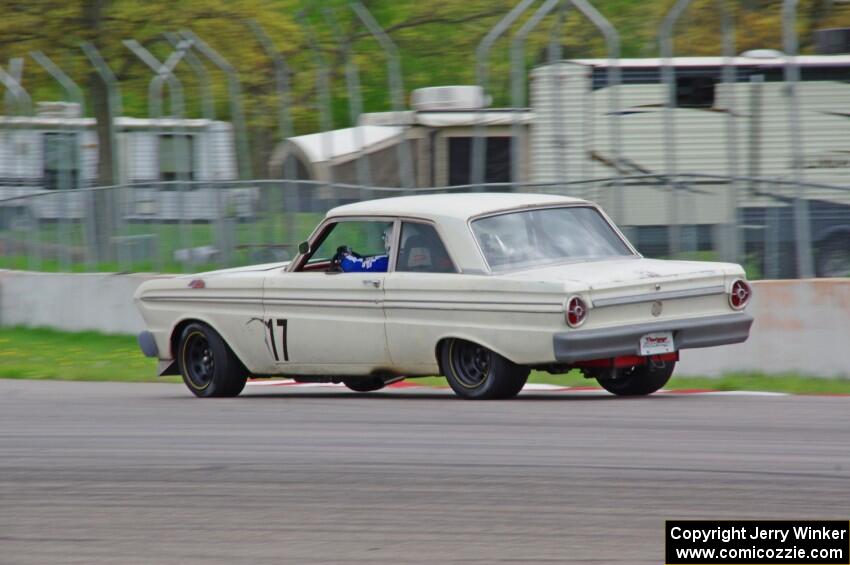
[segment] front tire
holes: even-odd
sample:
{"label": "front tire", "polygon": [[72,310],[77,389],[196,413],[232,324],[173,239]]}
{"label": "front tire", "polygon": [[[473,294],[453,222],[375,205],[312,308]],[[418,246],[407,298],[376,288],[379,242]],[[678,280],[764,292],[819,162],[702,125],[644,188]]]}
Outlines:
{"label": "front tire", "polygon": [[472,400],[507,399],[515,397],[526,383],[530,369],[515,364],[498,354],[478,344],[458,339],[452,339],[445,343],[441,349],[441,365],[449,384],[455,393],[462,398]]}
{"label": "front tire", "polygon": [[178,351],[178,367],[186,385],[197,397],[236,397],[243,389],[247,380],[248,372],[224,341],[212,328],[203,324],[193,323],[186,327],[181,335]]}
{"label": "front tire", "polygon": [[618,396],[643,396],[651,394],[662,388],[669,380],[675,368],[675,361],[662,362],[657,364],[649,361],[645,364],[617,370],[614,377],[606,375],[597,377],[598,383],[606,390]]}

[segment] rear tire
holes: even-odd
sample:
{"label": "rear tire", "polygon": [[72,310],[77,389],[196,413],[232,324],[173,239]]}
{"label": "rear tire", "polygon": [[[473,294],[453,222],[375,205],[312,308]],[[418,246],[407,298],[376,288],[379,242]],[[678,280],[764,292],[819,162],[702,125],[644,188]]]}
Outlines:
{"label": "rear tire", "polygon": [[449,384],[455,393],[462,398],[473,400],[506,399],[515,397],[523,388],[530,372],[528,368],[517,365],[493,351],[474,343],[457,339],[451,339],[442,346],[440,353],[441,366]]}
{"label": "rear tire", "polygon": [[606,390],[618,396],[643,396],[651,394],[662,388],[669,380],[675,368],[675,361],[669,361],[656,365],[650,361],[643,365],[639,365],[623,369],[618,369],[615,377],[596,377],[599,384]]}
{"label": "rear tire", "polygon": [[343,384],[352,391],[364,393],[367,392],[371,392],[379,390],[386,386],[384,380],[378,377],[370,377],[362,379],[347,379],[343,380]]}
{"label": "rear tire", "polygon": [[186,385],[197,397],[235,397],[242,391],[246,383],[248,372],[217,332],[208,326],[198,323],[193,323],[186,327],[181,335],[178,350],[178,367]]}

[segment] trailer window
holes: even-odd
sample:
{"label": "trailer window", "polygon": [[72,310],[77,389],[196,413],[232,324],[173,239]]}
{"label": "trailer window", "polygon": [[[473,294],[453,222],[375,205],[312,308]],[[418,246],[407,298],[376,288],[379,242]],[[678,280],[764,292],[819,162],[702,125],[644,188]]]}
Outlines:
{"label": "trailer window", "polygon": [[715,92],[716,78],[709,76],[681,76],[676,78],[676,105],[680,107],[703,108],[710,108],[714,106],[715,100]]}
{"label": "trailer window", "polygon": [[79,148],[76,134],[67,132],[50,132],[44,134],[44,163],[43,172],[45,188],[49,190],[66,190],[78,187],[79,175]]}
{"label": "trailer window", "polygon": [[[484,176],[484,183],[510,183],[512,178],[510,153],[511,147],[511,137],[486,137],[486,154]],[[473,137],[450,137],[448,140],[449,180],[448,184],[452,186],[463,185],[472,183],[471,166],[471,157],[473,149]]]}
{"label": "trailer window", "polygon": [[192,135],[161,134],[159,138],[159,177],[161,181],[188,180],[194,180],[194,140]]}

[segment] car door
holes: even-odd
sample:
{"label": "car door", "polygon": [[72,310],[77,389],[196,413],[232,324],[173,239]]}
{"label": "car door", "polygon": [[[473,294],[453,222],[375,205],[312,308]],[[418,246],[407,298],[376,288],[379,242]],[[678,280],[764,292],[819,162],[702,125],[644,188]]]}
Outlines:
{"label": "car door", "polygon": [[375,368],[386,367],[389,363],[383,307],[385,272],[331,272],[329,261],[340,246],[347,246],[365,257],[376,257],[386,253],[382,234],[387,233],[392,237],[394,221],[382,219],[343,219],[329,222],[321,229],[309,256],[297,262],[292,271],[274,273],[267,277],[264,285],[263,302],[271,355],[280,373],[329,374],[343,375],[366,374]]}
{"label": "car door", "polygon": [[395,367],[414,373],[436,365],[434,346],[447,327],[468,323],[468,313],[456,309],[457,302],[475,294],[474,290],[466,288],[442,238],[434,224],[419,220],[401,220],[397,258],[393,271],[387,275],[384,299],[388,346]]}

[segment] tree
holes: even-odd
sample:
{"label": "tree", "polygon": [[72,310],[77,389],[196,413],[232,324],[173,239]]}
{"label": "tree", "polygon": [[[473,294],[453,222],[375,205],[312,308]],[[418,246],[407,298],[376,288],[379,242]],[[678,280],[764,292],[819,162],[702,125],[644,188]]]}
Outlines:
{"label": "tree", "polygon": [[[278,138],[273,66],[244,22],[250,18],[259,22],[285,56],[292,72],[293,104],[291,110],[298,134],[317,130],[315,62],[295,14],[303,10],[332,75],[334,127],[348,126],[349,118],[344,81],[342,44],[351,41],[360,70],[365,112],[389,109],[386,67],[381,49],[349,8],[349,0],[185,0],[179,3],[162,0],[6,0],[0,26],[0,61],[38,49],[44,51],[85,88],[88,112],[98,118],[98,134],[105,140],[106,91],[78,47],[83,40],[94,43],[120,79],[125,114],[147,116],[147,86],[153,75],[121,42],[134,37],[162,60],[173,50],[162,33],[189,28],[207,41],[239,70],[251,138],[254,171],[264,175],[269,155]],[[445,84],[472,84],[475,79],[475,49],[485,34],[519,0],[365,0],[365,4],[400,48],[406,89]],[[621,33],[623,57],[658,56],[657,27],[675,0],[597,0],[593,2]],[[735,15],[738,51],[759,47],[781,48],[781,0],[728,0]],[[676,28],[676,55],[719,55],[721,51],[719,0],[695,0]],[[799,24],[801,50],[811,50],[812,32],[819,27],[850,25],[850,4],[826,0],[800,0]],[[562,44],[568,57],[606,57],[603,37],[572,8],[565,21]],[[490,81],[497,103],[508,103],[510,37],[522,22],[522,18],[495,46],[491,59]],[[25,84],[36,100],[52,99],[61,94],[55,82],[30,63],[25,72]],[[194,75],[182,63],[176,68],[186,92],[188,116],[200,116],[200,100]],[[528,40],[528,65],[539,62],[555,18],[551,15]],[[210,67],[218,118],[229,119],[225,78]],[[107,143],[100,143],[99,183],[111,183],[111,157]],[[344,32],[341,38],[330,29],[321,12],[326,9],[334,10]]]}

